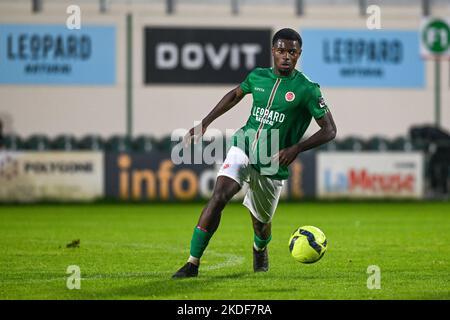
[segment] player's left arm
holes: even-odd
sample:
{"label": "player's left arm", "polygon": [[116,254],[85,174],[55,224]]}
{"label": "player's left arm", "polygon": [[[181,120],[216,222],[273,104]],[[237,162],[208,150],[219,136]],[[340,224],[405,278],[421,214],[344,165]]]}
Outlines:
{"label": "player's left arm", "polygon": [[331,113],[328,109],[327,111],[321,118],[315,119],[320,128],[317,132],[307,139],[303,141],[297,143],[292,146],[281,150],[274,156],[274,160],[278,160],[280,165],[287,166],[295,160],[300,152],[303,152],[308,150],[319,146],[333,140],[336,136],[337,131],[336,126]]}
{"label": "player's left arm", "polygon": [[330,141],[335,138],[337,133],[337,129],[331,113],[332,112],[328,110],[324,115],[324,116],[318,119],[315,119],[320,128],[321,129],[307,139],[303,141],[296,144],[298,151],[298,153],[306,151],[313,148],[317,147]]}

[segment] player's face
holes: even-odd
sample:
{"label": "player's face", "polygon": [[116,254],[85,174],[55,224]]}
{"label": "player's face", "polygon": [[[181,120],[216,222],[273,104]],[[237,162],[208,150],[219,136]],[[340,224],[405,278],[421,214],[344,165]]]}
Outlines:
{"label": "player's face", "polygon": [[277,71],[281,74],[288,74],[294,69],[302,51],[299,44],[297,40],[290,40],[278,39],[272,48],[272,52],[274,60],[274,65]]}

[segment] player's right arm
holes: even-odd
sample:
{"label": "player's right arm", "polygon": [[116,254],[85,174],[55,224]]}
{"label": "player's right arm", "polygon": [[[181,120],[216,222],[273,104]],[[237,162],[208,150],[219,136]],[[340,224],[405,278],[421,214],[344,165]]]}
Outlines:
{"label": "player's right arm", "polygon": [[245,94],[240,85],[227,93],[219,102],[209,114],[202,120],[202,124],[207,127],[216,119],[228,111],[241,101]]}
{"label": "player's right arm", "polygon": [[228,92],[217,104],[201,122],[197,127],[191,128],[184,138],[185,144],[189,144],[193,136],[197,142],[205,132],[208,126],[216,119],[231,109],[242,100],[242,99],[248,92],[244,92],[240,85]]}

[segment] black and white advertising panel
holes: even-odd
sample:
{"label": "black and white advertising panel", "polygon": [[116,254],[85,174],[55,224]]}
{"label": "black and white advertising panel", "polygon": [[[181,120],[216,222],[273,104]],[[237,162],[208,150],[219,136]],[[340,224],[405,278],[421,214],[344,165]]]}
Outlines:
{"label": "black and white advertising panel", "polygon": [[244,80],[247,74],[256,67],[269,67],[271,63],[271,29],[204,28],[164,27],[146,27],[144,32],[145,42],[145,84],[226,84],[238,83]]}

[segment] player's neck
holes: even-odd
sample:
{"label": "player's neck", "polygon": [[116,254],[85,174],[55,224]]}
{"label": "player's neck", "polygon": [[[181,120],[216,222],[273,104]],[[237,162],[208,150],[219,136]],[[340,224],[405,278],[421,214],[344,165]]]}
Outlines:
{"label": "player's neck", "polygon": [[293,73],[295,69],[293,69],[289,71],[279,70],[276,68],[272,68],[272,71],[276,76],[281,77],[288,77],[292,76]]}

